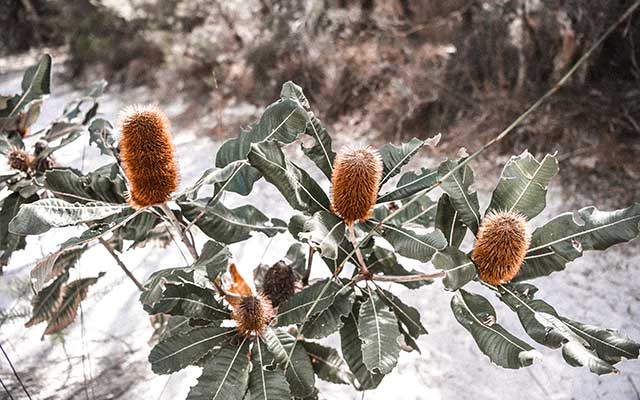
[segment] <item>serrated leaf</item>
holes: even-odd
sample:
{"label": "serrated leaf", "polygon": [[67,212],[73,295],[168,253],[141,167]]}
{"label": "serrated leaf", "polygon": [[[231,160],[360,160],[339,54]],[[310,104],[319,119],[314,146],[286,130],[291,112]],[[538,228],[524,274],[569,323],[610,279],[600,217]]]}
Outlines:
{"label": "serrated leaf", "polygon": [[378,196],[377,204],[401,200],[409,197],[419,192],[432,186],[436,183],[439,171],[425,168],[421,168],[419,172],[410,171],[401,176],[395,188],[385,193]]}
{"label": "serrated leaf", "polygon": [[638,236],[640,229],[640,203],[635,203],[632,207],[613,211],[601,211],[593,207],[587,207],[579,210],[575,216],[571,213],[564,213],[554,218],[541,227],[535,230],[532,236],[530,248],[525,257],[525,261],[514,281],[519,281],[531,279],[550,274],[555,271],[563,270],[568,262],[572,261],[581,256],[586,250],[603,250],[613,245],[631,240]]}
{"label": "serrated leaf", "polygon": [[193,265],[194,268],[200,268],[206,271],[208,277],[214,279],[220,274],[226,272],[231,254],[228,248],[224,245],[213,240],[209,240],[205,244],[202,249],[200,256]]}
{"label": "serrated leaf", "polygon": [[7,265],[13,252],[22,249],[26,246],[26,242],[23,236],[15,234],[10,231],[10,223],[17,213],[22,205],[31,203],[39,199],[37,195],[26,198],[17,193],[12,193],[4,198],[0,204],[0,250],[1,254],[0,261],[0,265]]}
{"label": "serrated leaf", "polygon": [[198,380],[198,383],[190,389],[187,400],[242,400],[248,387],[249,375],[249,341],[245,338],[240,345],[233,346],[229,345],[223,347],[216,353],[214,357],[207,362]]}
{"label": "serrated leaf", "polygon": [[418,233],[410,229],[404,228],[389,224],[382,224],[383,232],[382,236],[391,244],[398,253],[406,257],[416,259],[422,262],[426,262],[430,260],[433,255],[438,251],[444,249],[447,245],[446,239],[441,231],[436,229],[426,233]]}
{"label": "serrated leaf", "polygon": [[[433,223],[435,218],[437,204],[432,201],[428,196],[423,196],[418,199],[405,208],[387,222],[391,224],[409,227],[426,228],[433,227]],[[400,203],[393,202],[383,206],[378,206],[374,211],[374,216],[376,220],[382,220],[395,211],[395,209],[403,205]]]}
{"label": "serrated leaf", "polygon": [[525,150],[521,155],[512,157],[503,169],[500,180],[493,193],[490,205],[487,211],[496,210],[516,212],[530,219],[538,215],[546,206],[546,194],[548,184],[558,171],[558,162],[554,155],[547,154],[540,164],[529,152]]}
{"label": "serrated leaf", "polygon": [[270,365],[271,357],[261,340],[256,340],[251,352],[252,364],[252,369],[249,378],[249,390],[252,400],[284,400],[289,399],[291,395],[288,382],[283,374],[279,371],[273,371],[269,369]]}
{"label": "serrated leaf", "polygon": [[303,232],[298,234],[298,239],[308,242],[312,246],[319,251],[322,256],[331,259],[336,259],[338,256],[338,250],[339,244],[343,241],[345,232],[345,225],[342,220],[332,213],[324,211],[318,211],[310,218],[305,221],[303,227]]}
{"label": "serrated leaf", "polygon": [[317,182],[304,170],[289,160],[275,141],[256,144],[252,144],[248,156],[249,163],[262,174],[268,182],[275,186],[291,206],[297,210],[312,213],[322,210],[329,212],[330,208],[329,199]]}
{"label": "serrated leaf", "polygon": [[31,302],[33,310],[32,313],[32,317],[25,323],[25,327],[30,327],[34,325],[47,320],[51,318],[62,303],[62,290],[63,286],[69,278],[69,274],[66,272],[59,276],[49,285],[41,290],[33,297]]}
{"label": "serrated leaf", "polygon": [[397,297],[391,293],[377,286],[376,292],[381,300],[387,305],[396,316],[398,322],[404,325],[412,337],[416,338],[423,334],[427,334],[427,330],[422,324],[420,318],[420,314],[417,309],[404,303]]}
{"label": "serrated leaf", "polygon": [[[477,193],[470,188],[474,181],[473,171],[467,164],[459,169],[442,182],[441,187],[448,195],[452,206],[458,211],[460,218],[471,231],[476,235],[480,222],[480,218],[479,205]],[[440,179],[456,167],[458,162],[451,160],[442,163],[437,171]]]}
{"label": "serrated leaf", "polygon": [[302,343],[310,358],[315,372],[318,377],[325,381],[337,384],[351,384],[355,378],[345,361],[341,357],[337,350],[314,342],[304,341]]}
{"label": "serrated leaf", "polygon": [[278,307],[277,326],[287,326],[293,324],[302,323],[305,317],[324,311],[333,303],[335,294],[341,289],[340,285],[328,279],[324,279],[313,284],[305,288],[290,298]]}
{"label": "serrated leaf", "polygon": [[160,270],[153,273],[148,277],[144,285],[146,290],[140,294],[140,301],[143,305],[143,308],[149,313],[153,313],[153,307],[160,299],[167,283],[180,284],[184,282],[196,283],[200,283],[196,277],[197,270],[191,267],[179,267],[177,268],[169,268]]}
{"label": "serrated leaf", "polygon": [[326,337],[338,331],[344,325],[343,317],[348,315],[351,311],[355,298],[355,294],[352,287],[348,286],[343,286],[335,295],[332,304],[324,310],[311,316],[304,324],[301,330],[302,335],[306,338],[317,339]]}
{"label": "serrated leaf", "polygon": [[88,128],[89,134],[89,144],[95,144],[103,155],[114,155],[115,138],[112,132],[113,127],[109,121],[101,118],[97,118],[92,121]]}
{"label": "serrated leaf", "polygon": [[446,271],[446,275],[442,282],[447,290],[454,291],[462,287],[477,277],[477,270],[474,264],[468,255],[454,247],[449,246],[435,254],[432,261],[434,266],[438,269]]}
{"label": "serrated leaf", "polygon": [[[370,255],[366,258],[365,262],[370,272],[376,274],[380,274],[394,276],[405,276],[418,274],[422,273],[414,269],[410,271],[405,269],[398,261],[394,252],[375,245]],[[410,282],[401,282],[400,284],[411,289],[415,289],[431,283],[433,281],[423,280],[422,281]]]}
{"label": "serrated leaf", "polygon": [[358,326],[358,322],[359,306],[356,302],[352,311],[345,320],[344,325],[340,331],[341,347],[343,356],[350,370],[356,378],[357,382],[357,390],[366,390],[375,389],[380,383],[385,375],[383,374],[370,372],[363,362],[362,343]]}
{"label": "serrated leaf", "polygon": [[83,176],[78,172],[71,169],[54,169],[47,171],[45,175],[44,186],[58,197],[66,201],[83,203],[95,201],[120,204],[126,202],[125,196],[126,186],[125,182],[119,174],[119,170],[117,164],[113,163],[101,167]]}
{"label": "serrated leaf", "polygon": [[504,368],[515,369],[531,365],[535,359],[541,358],[541,355],[530,346],[507,331],[500,325],[496,323],[496,313],[489,301],[479,295],[460,290],[460,294],[453,297],[451,303],[452,310],[456,319],[466,330],[470,332],[479,348],[493,363]]}
{"label": "serrated leaf", "polygon": [[[282,99],[266,108],[259,121],[240,133],[238,137],[227,141],[220,148],[216,156],[215,167],[222,168],[238,160],[246,160],[252,144],[273,140],[287,144],[293,142],[306,128],[307,119],[305,110],[299,106],[298,102],[290,99]],[[254,183],[262,176],[256,169],[245,165],[236,175],[226,189],[246,196],[250,192]]]}
{"label": "serrated leaf", "polygon": [[331,179],[333,169],[333,165],[336,154],[332,149],[332,140],[324,127],[318,118],[310,111],[306,111],[309,119],[304,133],[316,139],[314,145],[310,147],[306,147],[301,143],[301,147],[305,155],[311,159],[325,175],[327,178]]}
{"label": "serrated leaf", "polygon": [[171,315],[176,315],[213,321],[228,319],[230,318],[230,312],[221,302],[215,299],[213,290],[207,289],[188,282],[183,282],[179,284],[173,283],[166,283],[165,289],[159,299],[153,306],[150,314],[163,313]]}
{"label": "serrated leaf", "polygon": [[214,167],[207,169],[196,182],[196,183],[184,191],[180,196],[180,200],[193,200],[197,199],[198,193],[204,186],[221,184],[212,195],[213,197],[220,190],[221,190],[225,183],[230,180],[245,166],[246,162],[244,161],[237,161],[229,164],[222,168]]}
{"label": "serrated leaf", "polygon": [[38,235],[46,232],[51,228],[68,226],[103,219],[120,213],[130,208],[130,206],[125,204],[121,205],[116,205],[99,202],[95,202],[83,204],[79,203],[71,203],[58,199],[52,198],[50,199],[44,199],[28,204],[22,205],[18,213],[11,221],[9,225],[9,229],[12,233],[24,235]]}
{"label": "serrated leaf", "polygon": [[460,218],[458,211],[453,207],[447,194],[443,194],[440,198],[437,204],[435,227],[442,231],[449,245],[455,248],[458,248],[464,239],[466,232],[466,228]]}
{"label": "serrated leaf", "polygon": [[229,339],[236,332],[234,328],[224,327],[206,326],[191,329],[184,333],[177,335],[173,335],[164,340],[160,341],[151,351],[148,358],[154,373],[159,374],[166,374],[175,372],[195,363],[212,351],[215,347],[220,345],[224,341]]}
{"label": "serrated leaf", "polygon": [[411,159],[424,145],[425,141],[413,137],[409,142],[404,143],[400,146],[396,146],[392,144],[384,144],[380,150],[380,154],[383,162],[383,172],[380,187],[382,187],[387,181],[400,172],[402,167],[408,163]]}
{"label": "serrated leaf", "polygon": [[362,342],[362,347],[363,362],[369,371],[385,374],[390,373],[396,365],[399,357],[400,352],[398,322],[394,314],[375,292],[369,290],[369,297],[362,305],[360,309],[358,321],[358,327],[360,338]]}
{"label": "serrated leaf", "polygon": [[262,334],[262,339],[280,367],[286,369],[286,378],[290,386],[291,394],[296,397],[303,397],[311,395],[314,391],[315,377],[311,361],[301,342],[297,341],[294,337],[282,329],[277,329],[267,328]]}
{"label": "serrated leaf", "polygon": [[251,205],[245,205],[233,209],[229,209],[219,202],[211,206],[206,206],[208,199],[186,202],[178,202],[184,216],[191,222],[203,212],[202,216],[198,219],[195,225],[199,227],[207,236],[221,243],[230,244],[242,241],[250,238],[252,232],[260,232],[272,237],[279,233],[287,231],[286,225],[283,221],[276,219],[270,219],[259,210]]}
{"label": "serrated leaf", "polygon": [[306,271],[306,256],[305,252],[301,243],[293,243],[289,248],[287,252],[285,257],[288,262],[287,263],[298,276],[298,278],[302,278]]}
{"label": "serrated leaf", "polygon": [[73,322],[77,314],[77,310],[80,304],[87,296],[89,287],[97,282],[104,274],[101,272],[96,278],[84,278],[73,281],[65,285],[62,289],[62,298],[59,305],[48,319],[48,324],[42,336],[61,331]]}
{"label": "serrated leaf", "polygon": [[31,102],[41,98],[45,95],[50,94],[51,73],[52,59],[50,55],[44,54],[38,64],[26,70],[21,85],[23,93],[18,97],[11,98],[8,102],[8,107],[0,111],[0,118],[10,118],[17,115]]}

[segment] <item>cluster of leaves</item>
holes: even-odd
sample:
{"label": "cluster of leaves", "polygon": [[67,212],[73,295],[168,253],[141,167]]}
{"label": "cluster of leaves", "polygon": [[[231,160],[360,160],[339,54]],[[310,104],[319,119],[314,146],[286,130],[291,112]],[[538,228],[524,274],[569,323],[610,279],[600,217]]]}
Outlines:
{"label": "cluster of leaves", "polygon": [[[403,265],[403,257],[430,264],[446,273],[443,282],[447,290],[457,292],[452,296],[451,309],[454,317],[472,336],[481,351],[494,363],[505,368],[528,367],[540,354],[529,344],[498,324],[495,309],[484,296],[470,292],[468,286],[477,285],[477,270],[467,251],[459,248],[469,231],[475,236],[482,220],[477,193],[471,189],[475,177],[465,158],[444,161],[437,168],[401,171],[424,146],[436,145],[437,138],[428,140],[413,139],[399,146],[386,144],[379,150],[385,167],[373,218],[356,225],[357,247],[348,238],[343,221],[331,212],[329,196],[307,170],[290,160],[291,144],[301,142],[303,137],[312,144],[301,145],[301,151],[318,169],[320,178],[330,180],[335,154],[331,137],[313,112],[300,87],[290,82],[284,83],[279,100],[267,107],[260,119],[218,149],[214,165],[192,187],[174,196],[176,218],[186,233],[196,226],[208,239],[193,264],[157,271],[148,278],[140,300],[151,315],[169,315],[168,322],[149,358],[155,373],[172,373],[189,365],[198,365],[204,370],[187,399],[256,399],[314,398],[316,378],[339,384],[352,384],[358,390],[374,389],[394,369],[402,351],[420,351],[416,339],[427,333],[418,311],[378,285],[378,281],[389,280],[414,290],[431,282],[419,277],[422,271],[408,270]],[[543,299],[534,298],[535,286],[522,282],[563,270],[567,263],[581,256],[585,250],[601,250],[639,235],[640,204],[616,211],[599,211],[591,206],[550,220],[534,232],[525,263],[513,283],[496,287],[484,284],[517,315],[530,339],[550,348],[560,348],[570,366],[587,366],[595,374],[611,373],[622,358],[638,358],[640,344],[619,336],[614,331],[566,319]],[[115,160],[114,163],[82,176],[80,172],[54,169],[45,173],[42,189],[52,197],[25,203],[7,226],[12,235],[37,235],[57,226],[87,225],[87,231],[62,245],[31,272],[40,292],[51,290],[61,275],[56,265],[72,249],[84,248],[90,242],[111,233],[111,241],[148,241],[163,221],[153,207],[134,212],[123,202],[125,184],[119,168],[109,124],[102,121],[100,133],[92,133],[91,140]],[[254,232],[294,242],[283,259],[300,278],[307,273],[314,260],[323,262],[330,271],[325,279],[311,282],[277,307],[277,313],[269,327],[254,337],[240,336],[231,322],[231,310],[209,283],[225,272],[231,255],[227,245],[247,240]],[[559,172],[554,154],[539,161],[527,152],[509,160],[494,191],[488,210],[506,210],[521,213],[529,220],[544,210],[548,182]],[[252,204],[230,209],[220,201],[225,190],[247,196],[262,177],[277,190],[294,211],[288,221],[270,218]],[[344,265],[358,266],[354,253],[360,250],[373,277],[346,276]],[[335,334],[340,338],[340,351],[316,341]],[[440,186],[444,192],[436,201],[425,195]],[[261,290],[260,268],[256,274],[256,287]],[[57,276],[53,283],[40,290],[52,276]]]}

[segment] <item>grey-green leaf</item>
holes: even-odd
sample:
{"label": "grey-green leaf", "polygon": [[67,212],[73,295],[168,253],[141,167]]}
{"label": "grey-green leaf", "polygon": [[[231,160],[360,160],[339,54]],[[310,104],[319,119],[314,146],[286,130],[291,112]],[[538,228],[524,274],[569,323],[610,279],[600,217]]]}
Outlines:
{"label": "grey-green leaf", "polygon": [[334,214],[326,211],[319,211],[314,214],[312,218],[306,220],[303,226],[303,231],[298,235],[298,239],[308,242],[312,246],[319,251],[322,256],[331,259],[336,259],[338,256],[338,247],[344,238],[345,230],[345,225],[343,221]]}
{"label": "grey-green leaf", "polygon": [[383,224],[383,236],[394,248],[398,253],[406,257],[416,259],[422,262],[426,262],[430,260],[433,255],[438,251],[444,249],[447,245],[446,239],[441,231],[436,229],[426,233],[418,233],[413,230],[389,224]]}
{"label": "grey-green leaf", "polygon": [[477,277],[477,270],[474,264],[468,255],[454,247],[449,246],[434,255],[432,262],[436,268],[446,271],[446,275],[442,282],[447,290],[454,291],[462,287]]}
{"label": "grey-green leaf", "polygon": [[252,362],[252,369],[249,378],[249,390],[252,400],[288,400],[291,396],[289,385],[284,375],[279,371],[274,371],[268,368],[270,365],[271,357],[267,349],[261,340],[256,340],[251,352]]}
{"label": "grey-green leaf", "polygon": [[436,183],[439,171],[425,168],[421,168],[419,172],[410,171],[403,174],[400,178],[395,188],[383,194],[379,195],[377,202],[378,204],[405,199],[423,190],[432,186]]}
{"label": "grey-green leaf", "polygon": [[193,318],[204,319],[212,321],[230,319],[230,312],[221,302],[215,299],[213,290],[203,288],[194,284],[187,282],[183,282],[179,284],[169,283],[165,284],[165,289],[158,301],[154,304],[150,314],[163,313],[171,315],[185,316]]}
{"label": "grey-green leaf", "polygon": [[63,227],[103,219],[120,213],[130,208],[127,204],[116,205],[99,202],[95,202],[83,204],[79,203],[71,203],[58,199],[52,198],[39,200],[33,203],[23,205],[18,213],[12,220],[9,225],[9,230],[14,233],[25,235],[36,235],[44,233],[50,229],[56,227]]}
{"label": "grey-green leaf", "polygon": [[524,215],[527,219],[531,219],[539,214],[546,207],[546,194],[548,184],[558,171],[558,161],[554,155],[547,154],[541,162],[537,161],[526,149],[521,155],[512,157],[504,167],[500,180],[493,193],[490,205],[487,211],[492,210],[511,211]]}
{"label": "grey-green leaf", "polygon": [[310,358],[315,372],[318,377],[325,381],[337,384],[349,384],[353,382],[355,378],[345,361],[335,349],[314,342],[304,341],[302,343]]}
{"label": "grey-green leaf", "polygon": [[456,319],[466,330],[470,332],[479,348],[494,363],[504,368],[515,369],[531,365],[535,359],[541,358],[541,355],[530,346],[507,331],[496,322],[496,312],[487,299],[481,296],[460,290],[460,294],[453,297],[451,303],[451,307]]}
{"label": "grey-green leaf", "polygon": [[175,372],[195,363],[206,355],[222,342],[232,337],[235,332],[234,328],[224,327],[206,326],[192,329],[184,333],[170,336],[166,339],[160,342],[152,349],[148,358],[152,369],[157,374],[167,374]]}
{"label": "grey-green leaf", "polygon": [[248,159],[252,166],[260,171],[267,181],[275,186],[291,206],[297,210],[312,213],[322,210],[330,212],[329,199],[317,182],[304,170],[289,160],[276,142],[266,142],[252,145],[248,155]]}
{"label": "grey-green leaf", "polygon": [[311,316],[304,324],[301,331],[302,335],[306,338],[317,339],[327,337],[340,329],[344,325],[343,317],[347,316],[351,311],[355,298],[354,289],[350,286],[343,286],[335,295],[332,304],[324,310]]}
{"label": "grey-green leaf", "polygon": [[313,284],[305,288],[290,298],[278,307],[277,326],[285,326],[293,324],[302,323],[307,317],[325,310],[333,303],[335,294],[342,288],[338,284],[329,279],[324,279]]}
{"label": "grey-green leaf", "polygon": [[435,226],[443,232],[450,247],[458,248],[462,242],[465,236],[467,230],[458,212],[453,206],[447,194],[443,194],[440,198],[437,204],[437,208]]}
{"label": "grey-green leaf", "polygon": [[398,321],[405,326],[411,336],[415,338],[419,337],[421,335],[427,334],[427,330],[422,324],[420,318],[420,314],[417,309],[406,304],[390,292],[377,287],[376,292],[381,300],[391,309],[396,316]]}
{"label": "grey-green leaf", "polygon": [[[473,171],[468,164],[457,170],[443,181],[441,187],[448,194],[450,201],[454,208],[458,211],[460,218],[471,231],[476,235],[480,222],[480,218],[479,205],[477,193],[470,188],[474,181]],[[456,161],[450,160],[442,163],[437,171],[440,179],[453,170],[459,164]]]}
{"label": "grey-green leaf", "polygon": [[383,174],[380,184],[381,188],[387,181],[400,172],[402,167],[408,163],[411,159],[424,145],[425,141],[413,137],[409,142],[404,143],[400,146],[396,146],[392,144],[384,144],[380,150],[380,154],[383,162]]}
{"label": "grey-green leaf", "polygon": [[514,281],[519,281],[536,278],[564,269],[567,263],[579,257],[587,250],[604,250],[613,245],[631,240],[638,236],[640,229],[640,203],[636,203],[630,207],[613,211],[601,211],[593,207],[587,207],[578,211],[576,215],[569,213],[565,213],[556,217],[543,226],[535,230],[532,236],[531,245],[525,257],[525,261]]}
{"label": "grey-green leaf", "polygon": [[[381,274],[395,276],[405,276],[419,274],[422,273],[414,269],[410,271],[404,268],[399,262],[394,252],[375,245],[372,251],[365,261],[370,272],[377,274]],[[424,280],[413,282],[406,282],[398,283],[412,289],[416,289],[422,286],[432,283],[432,281]]]}
{"label": "grey-green leaf", "polygon": [[340,331],[341,347],[343,356],[350,370],[356,378],[357,383],[356,388],[359,390],[366,390],[375,389],[380,383],[385,375],[383,374],[369,371],[363,362],[362,343],[358,326],[358,321],[359,307],[356,302],[352,311],[346,318],[343,326]]}
{"label": "grey-green leaf", "polygon": [[250,342],[245,338],[240,345],[234,346],[228,345],[223,347],[205,365],[201,375],[198,379],[198,383],[190,389],[187,400],[242,400],[248,387],[249,375],[249,348]]}
{"label": "grey-green leaf", "polygon": [[195,225],[199,227],[206,235],[215,240],[226,244],[230,244],[242,241],[248,239],[252,232],[260,232],[272,237],[279,233],[287,231],[286,225],[283,221],[276,219],[270,219],[259,210],[251,205],[246,205],[231,209],[225,207],[222,203],[218,202],[211,206],[206,206],[207,199],[197,201],[179,202],[178,203],[185,217],[191,222],[201,214]]}
{"label": "grey-green leaf", "polygon": [[369,371],[385,374],[391,372],[396,365],[398,360],[400,351],[398,323],[396,316],[380,298],[375,292],[369,290],[369,298],[361,305],[358,322],[358,327],[360,338],[362,342],[362,349],[363,361]]}

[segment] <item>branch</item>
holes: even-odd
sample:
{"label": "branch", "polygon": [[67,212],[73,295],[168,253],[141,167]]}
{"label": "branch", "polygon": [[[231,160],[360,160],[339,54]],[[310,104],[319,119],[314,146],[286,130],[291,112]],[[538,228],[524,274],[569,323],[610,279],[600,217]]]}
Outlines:
{"label": "branch", "polygon": [[99,239],[100,242],[110,254],[114,259],[118,265],[132,281],[138,288],[142,292],[146,291],[146,289],[135,277],[132,273],[126,266],[119,257],[110,243],[105,240],[101,236]]}
{"label": "branch", "polygon": [[164,213],[173,227],[176,229],[182,241],[189,251],[192,256],[194,261],[198,259],[198,255],[196,250],[194,244],[190,242],[187,236],[180,223],[175,216],[172,210],[164,203],[157,205]]}
{"label": "branch", "polygon": [[312,265],[313,256],[315,252],[314,248],[311,246],[309,246],[309,251],[307,261],[307,267],[304,275],[302,278],[302,284],[303,286],[307,286],[308,284],[311,271]]}

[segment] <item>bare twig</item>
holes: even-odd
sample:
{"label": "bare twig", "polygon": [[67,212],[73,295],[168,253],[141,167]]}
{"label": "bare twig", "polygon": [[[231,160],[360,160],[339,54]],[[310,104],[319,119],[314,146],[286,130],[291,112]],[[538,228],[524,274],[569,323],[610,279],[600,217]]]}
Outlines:
{"label": "bare twig", "polygon": [[101,236],[99,239],[100,242],[110,254],[114,259],[118,265],[131,280],[138,288],[142,292],[146,291],[145,287],[140,283],[122,261],[115,251],[112,245],[103,238]]}
{"label": "bare twig", "polygon": [[355,284],[356,283],[363,280],[368,280],[384,282],[403,283],[424,281],[446,277],[446,271],[441,271],[431,274],[402,275],[397,276],[389,275],[378,275],[374,274],[369,276],[367,276],[360,274],[356,275],[352,280]]}
{"label": "bare twig", "polygon": [[349,233],[349,237],[351,242],[354,247],[355,254],[360,265],[360,274],[365,277],[371,277],[371,274],[367,267],[361,252],[359,248],[359,245],[355,236],[354,225],[353,222],[347,225]]}
{"label": "bare twig", "polygon": [[32,399],[27,389],[19,375],[16,370],[11,360],[5,351],[1,344],[0,345],[0,350],[3,354],[9,365],[16,379],[19,383],[26,395],[29,400],[31,400]]}
{"label": "bare twig", "polygon": [[190,242],[185,230],[182,227],[180,223],[175,216],[172,210],[168,207],[166,203],[158,205],[158,206],[164,213],[170,222],[174,227],[177,231],[182,241],[187,248],[194,259],[194,261],[198,259],[198,255],[196,250],[194,244]]}

